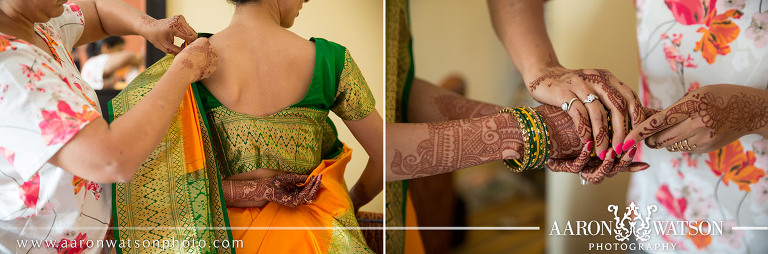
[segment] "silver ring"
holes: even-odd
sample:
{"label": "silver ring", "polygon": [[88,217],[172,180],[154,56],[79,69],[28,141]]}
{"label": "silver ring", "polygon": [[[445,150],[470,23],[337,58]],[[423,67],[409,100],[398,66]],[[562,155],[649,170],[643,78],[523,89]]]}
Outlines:
{"label": "silver ring", "polygon": [[571,106],[574,101],[578,100],[579,99],[574,97],[568,102],[564,102],[561,106],[562,110],[566,112],[569,110]]}
{"label": "silver ring", "polygon": [[580,183],[582,186],[586,186],[589,182],[584,178],[583,179],[582,173],[580,170],[578,174],[580,179]]}
{"label": "silver ring", "polygon": [[592,94],[589,94],[586,100],[583,101],[584,104],[592,102],[596,100],[600,100],[599,99],[596,95]]}
{"label": "silver ring", "polygon": [[305,200],[307,204],[312,204],[312,201],[310,200],[306,200],[308,199],[304,198],[304,202]]}

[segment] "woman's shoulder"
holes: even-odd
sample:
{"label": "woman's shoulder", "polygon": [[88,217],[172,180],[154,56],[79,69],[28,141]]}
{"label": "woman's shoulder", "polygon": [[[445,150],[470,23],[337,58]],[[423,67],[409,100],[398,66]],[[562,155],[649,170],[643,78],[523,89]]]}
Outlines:
{"label": "woman's shoulder", "polygon": [[313,37],[309,40],[315,42],[316,48],[316,50],[321,51],[327,52],[335,56],[339,56],[344,57],[346,49],[346,47],[338,43],[323,38],[317,37]]}

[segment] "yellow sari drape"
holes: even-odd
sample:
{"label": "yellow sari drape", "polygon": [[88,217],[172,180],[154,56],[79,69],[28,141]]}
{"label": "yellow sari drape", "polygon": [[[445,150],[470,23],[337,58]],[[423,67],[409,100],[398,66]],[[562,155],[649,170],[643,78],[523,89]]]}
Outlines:
{"label": "yellow sari drape", "polygon": [[244,208],[228,207],[227,210],[234,240],[243,240],[243,247],[235,250],[240,253],[370,253],[359,230],[352,228],[346,228],[350,225],[357,225],[352,206],[344,179],[344,170],[351,157],[352,150],[345,145],[342,153],[335,159],[323,160],[321,164],[315,168],[311,175],[323,174],[322,186],[317,195],[316,199],[311,203],[292,208],[269,202],[264,208]]}

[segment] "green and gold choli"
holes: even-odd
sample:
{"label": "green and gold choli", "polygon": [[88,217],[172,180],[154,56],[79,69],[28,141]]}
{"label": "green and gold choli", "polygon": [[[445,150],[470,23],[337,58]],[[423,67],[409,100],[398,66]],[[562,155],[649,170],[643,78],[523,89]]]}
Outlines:
{"label": "green and gold choli", "polygon": [[375,100],[360,71],[346,48],[338,44],[319,38],[312,38],[316,46],[315,66],[309,90],[302,100],[279,112],[266,116],[254,116],[236,112],[222,105],[205,87],[200,81],[196,83],[200,93],[202,104],[212,130],[212,139],[216,150],[222,177],[248,172],[261,168],[267,168],[299,174],[310,174],[322,159],[331,159],[340,153],[343,147],[337,137],[336,128],[328,116],[330,110],[344,120],[359,120],[370,114],[374,110]]}

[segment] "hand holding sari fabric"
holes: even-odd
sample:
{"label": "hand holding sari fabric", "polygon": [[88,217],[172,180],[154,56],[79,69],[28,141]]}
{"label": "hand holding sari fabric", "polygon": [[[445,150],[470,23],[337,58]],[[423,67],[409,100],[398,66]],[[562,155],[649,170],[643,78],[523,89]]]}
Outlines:
{"label": "hand holding sari fabric", "polygon": [[272,177],[253,180],[224,180],[222,185],[225,200],[228,206],[248,206],[239,204],[248,204],[247,202],[269,201],[290,207],[297,207],[301,205],[311,203],[317,195],[317,191],[322,187],[321,183],[322,175],[310,176],[308,182],[306,175],[290,173],[288,174],[280,174]]}
{"label": "hand holding sari fabric", "polygon": [[208,77],[215,71],[218,63],[218,56],[206,37],[197,39],[179,53],[174,60],[171,68],[176,69],[181,68],[180,73],[185,73],[189,79],[187,83],[191,83]]}

